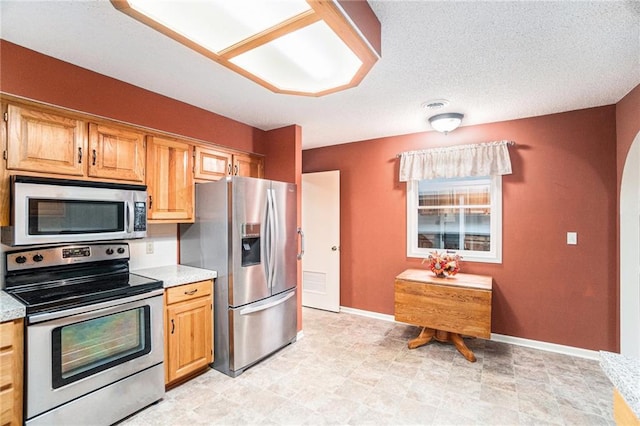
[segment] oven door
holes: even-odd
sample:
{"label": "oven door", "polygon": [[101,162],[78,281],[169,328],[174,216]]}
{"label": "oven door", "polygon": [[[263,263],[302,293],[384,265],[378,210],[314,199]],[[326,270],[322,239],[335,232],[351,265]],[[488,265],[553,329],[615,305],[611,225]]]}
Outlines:
{"label": "oven door", "polygon": [[123,299],[61,311],[28,316],[28,324],[26,328],[26,419],[30,418],[163,362],[163,308],[162,289]]}

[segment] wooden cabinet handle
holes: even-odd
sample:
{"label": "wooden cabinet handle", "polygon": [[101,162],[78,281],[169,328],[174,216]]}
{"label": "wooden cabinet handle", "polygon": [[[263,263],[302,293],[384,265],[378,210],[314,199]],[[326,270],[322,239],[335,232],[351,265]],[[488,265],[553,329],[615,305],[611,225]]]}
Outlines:
{"label": "wooden cabinet handle", "polygon": [[174,319],[171,319],[171,325],[172,325],[170,334],[174,334],[175,326]]}
{"label": "wooden cabinet handle", "polygon": [[97,153],[95,149],[93,149],[92,152],[92,165],[94,166],[96,165]]}
{"label": "wooden cabinet handle", "polygon": [[78,150],[78,163],[81,164],[82,162],[82,158],[83,154],[82,151],[82,147],[79,147]]}
{"label": "wooden cabinet handle", "polygon": [[188,291],[184,291],[184,294],[187,295],[191,295],[195,294],[198,290],[199,289],[195,289]]}

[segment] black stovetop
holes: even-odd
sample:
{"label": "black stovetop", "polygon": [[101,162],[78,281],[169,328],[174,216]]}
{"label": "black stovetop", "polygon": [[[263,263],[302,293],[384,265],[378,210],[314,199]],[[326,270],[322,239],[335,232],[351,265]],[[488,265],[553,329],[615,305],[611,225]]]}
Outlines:
{"label": "black stovetop", "polygon": [[104,275],[99,278],[68,280],[68,281],[51,283],[26,287],[12,288],[5,290],[10,294],[26,305],[27,314],[56,311],[73,307],[84,306],[100,302],[118,299],[163,288],[163,282],[130,273],[121,273],[110,275]]}
{"label": "black stovetop", "polygon": [[163,288],[163,282],[138,275],[129,273],[129,250],[128,243],[93,243],[27,249],[6,253],[5,260],[6,268],[5,291],[26,305],[27,314],[55,311],[123,298]]}

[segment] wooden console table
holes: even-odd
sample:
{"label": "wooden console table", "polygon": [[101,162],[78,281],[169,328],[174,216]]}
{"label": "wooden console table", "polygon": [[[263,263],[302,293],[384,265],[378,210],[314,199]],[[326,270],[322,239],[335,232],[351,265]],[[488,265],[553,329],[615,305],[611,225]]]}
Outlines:
{"label": "wooden console table", "polygon": [[395,278],[395,320],[423,327],[418,337],[409,341],[408,348],[413,349],[428,343],[434,339],[441,342],[452,342],[460,353],[471,362],[475,362],[476,358],[472,351],[465,345],[461,335],[490,338],[491,326],[492,277],[479,275],[461,274],[445,278],[437,278],[430,270],[408,269]]}

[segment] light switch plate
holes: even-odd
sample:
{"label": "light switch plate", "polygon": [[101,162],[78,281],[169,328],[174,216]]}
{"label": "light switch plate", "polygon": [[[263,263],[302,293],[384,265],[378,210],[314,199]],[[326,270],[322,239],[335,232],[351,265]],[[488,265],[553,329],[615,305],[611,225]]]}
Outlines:
{"label": "light switch plate", "polygon": [[577,232],[567,232],[567,244],[570,245],[577,245]]}
{"label": "light switch plate", "polygon": [[153,254],[154,252],[154,243],[151,241],[146,243],[146,253],[149,254]]}

